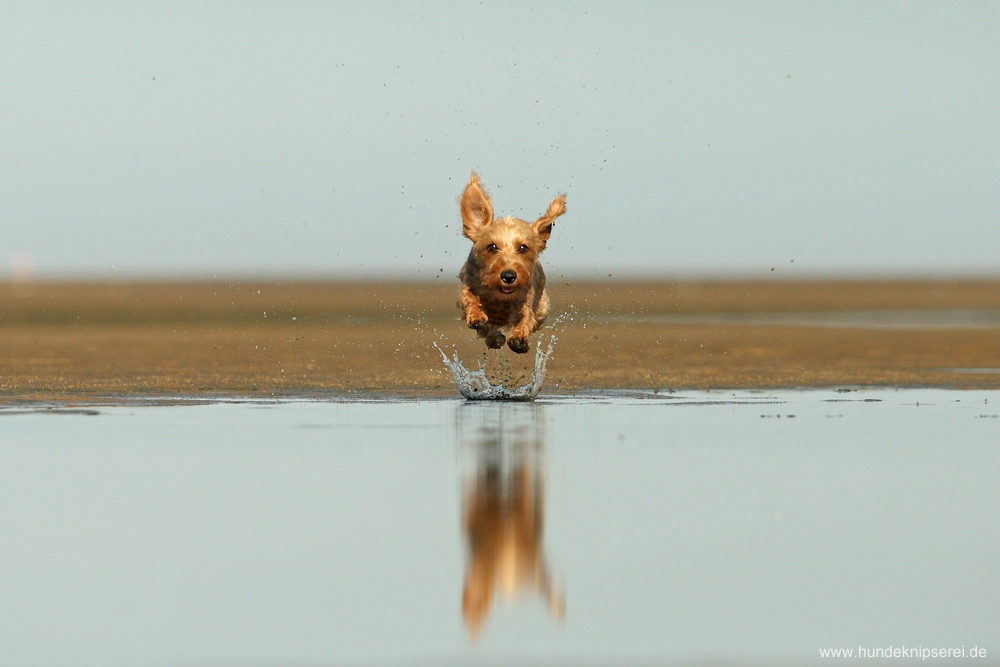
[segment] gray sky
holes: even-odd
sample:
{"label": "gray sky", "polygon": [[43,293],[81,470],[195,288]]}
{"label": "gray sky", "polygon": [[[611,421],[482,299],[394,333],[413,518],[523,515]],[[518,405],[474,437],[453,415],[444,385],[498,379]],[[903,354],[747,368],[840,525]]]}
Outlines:
{"label": "gray sky", "polygon": [[558,192],[567,191],[568,212],[558,223],[544,260],[550,272],[601,276],[629,274],[800,275],[823,273],[1000,273],[1000,3],[425,3],[31,3],[0,5],[0,275],[31,263],[37,276],[234,275],[334,276],[392,274],[410,278],[454,277],[469,248],[460,231],[457,200],[472,168],[478,170],[498,212],[534,220]]}

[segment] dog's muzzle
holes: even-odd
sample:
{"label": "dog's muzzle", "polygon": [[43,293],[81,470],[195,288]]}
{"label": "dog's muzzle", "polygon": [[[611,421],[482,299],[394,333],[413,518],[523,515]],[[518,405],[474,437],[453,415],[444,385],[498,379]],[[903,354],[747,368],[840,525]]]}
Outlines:
{"label": "dog's muzzle", "polygon": [[501,291],[506,294],[510,294],[514,292],[515,288],[514,284],[517,278],[517,275],[515,271],[508,269],[501,272],[500,276],[502,283],[500,286]]}

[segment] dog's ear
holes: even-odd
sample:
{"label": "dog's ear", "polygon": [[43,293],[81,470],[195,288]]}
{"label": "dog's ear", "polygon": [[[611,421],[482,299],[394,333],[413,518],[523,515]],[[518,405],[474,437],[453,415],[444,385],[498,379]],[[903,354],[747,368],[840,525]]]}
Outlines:
{"label": "dog's ear", "polygon": [[461,199],[461,211],[463,222],[463,231],[465,236],[474,241],[480,230],[493,222],[493,207],[490,199],[481,186],[477,175],[473,170],[469,183],[466,188]]}
{"label": "dog's ear", "polygon": [[556,218],[564,214],[566,210],[565,201],[566,195],[562,194],[552,201],[546,213],[531,225],[533,230],[542,241],[542,249],[544,249],[546,243],[550,236],[553,225]]}

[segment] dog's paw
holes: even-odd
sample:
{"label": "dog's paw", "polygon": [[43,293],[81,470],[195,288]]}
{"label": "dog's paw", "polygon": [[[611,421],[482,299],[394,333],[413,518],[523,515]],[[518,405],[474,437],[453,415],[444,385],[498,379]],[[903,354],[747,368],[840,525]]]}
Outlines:
{"label": "dog's paw", "polygon": [[486,346],[492,349],[498,349],[502,348],[506,340],[505,335],[498,330],[494,330],[485,337]]}
{"label": "dog's paw", "polygon": [[529,346],[528,339],[512,337],[507,342],[510,349],[516,353],[521,354],[528,352]]}
{"label": "dog's paw", "polygon": [[486,326],[488,321],[486,317],[480,318],[469,320],[468,322],[468,326],[470,329],[479,330]]}

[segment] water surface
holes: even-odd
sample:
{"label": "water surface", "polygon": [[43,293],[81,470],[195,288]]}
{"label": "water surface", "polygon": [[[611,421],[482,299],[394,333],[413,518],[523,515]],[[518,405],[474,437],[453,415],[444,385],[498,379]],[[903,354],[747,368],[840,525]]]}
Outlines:
{"label": "water surface", "polygon": [[1000,498],[1000,392],[927,390],[869,391],[606,393],[544,398],[524,404],[431,400],[410,401],[144,402],[76,408],[29,404],[0,412],[0,663],[42,665],[506,664],[513,658],[539,664],[815,663],[825,647],[985,646],[993,663],[1000,652]]}

